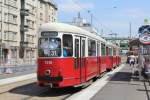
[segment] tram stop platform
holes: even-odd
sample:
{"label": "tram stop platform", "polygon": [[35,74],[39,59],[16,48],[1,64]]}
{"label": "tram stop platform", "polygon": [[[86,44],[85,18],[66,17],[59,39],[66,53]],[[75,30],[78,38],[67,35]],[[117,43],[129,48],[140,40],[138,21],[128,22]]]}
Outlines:
{"label": "tram stop platform", "polygon": [[92,100],[150,100],[150,81],[149,81],[146,79],[145,79],[141,81],[139,81],[138,77],[137,77],[134,75],[132,75],[132,68],[127,64],[125,64],[123,68],[116,73],[113,77],[109,79],[108,83],[101,89],[91,98],[89,99]]}

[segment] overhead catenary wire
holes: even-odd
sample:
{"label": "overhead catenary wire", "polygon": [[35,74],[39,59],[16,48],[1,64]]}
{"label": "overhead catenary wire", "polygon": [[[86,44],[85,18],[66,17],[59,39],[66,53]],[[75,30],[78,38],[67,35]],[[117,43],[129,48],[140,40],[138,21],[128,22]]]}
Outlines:
{"label": "overhead catenary wire", "polygon": [[[91,20],[96,22],[96,23],[104,28],[111,33],[113,33],[113,31],[105,25],[95,16],[94,15],[93,13],[92,16],[93,18]],[[85,12],[89,14],[91,11],[86,9],[83,7],[82,8],[82,4],[81,6],[77,1],[71,0],[72,2],[73,3],[85,11],[87,11]],[[92,22],[91,21],[91,23],[92,23]]]}

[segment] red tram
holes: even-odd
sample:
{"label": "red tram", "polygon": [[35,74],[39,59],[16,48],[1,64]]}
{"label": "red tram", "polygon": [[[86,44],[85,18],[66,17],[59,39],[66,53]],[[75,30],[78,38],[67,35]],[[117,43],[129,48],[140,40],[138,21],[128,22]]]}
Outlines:
{"label": "red tram", "polygon": [[78,27],[66,24],[60,23],[48,23],[41,26],[39,35],[38,44],[38,68],[37,73],[38,85],[43,86],[50,86],[54,88],[66,87],[70,86],[74,86],[83,84],[94,78],[99,76],[104,72],[109,69],[110,70],[114,67],[120,64],[119,49],[116,45],[109,43],[105,40],[99,36],[93,33],[91,33],[85,30]]}

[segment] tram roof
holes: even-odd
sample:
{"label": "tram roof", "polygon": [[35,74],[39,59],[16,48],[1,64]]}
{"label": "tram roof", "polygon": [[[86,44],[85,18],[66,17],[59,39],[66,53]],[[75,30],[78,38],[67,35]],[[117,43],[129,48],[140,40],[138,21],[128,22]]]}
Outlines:
{"label": "tram roof", "polygon": [[88,31],[83,29],[76,26],[71,25],[63,23],[45,23],[47,24],[43,24],[40,28],[41,33],[43,31],[50,31],[63,32],[74,33],[87,36],[94,38],[103,42],[106,42],[106,40],[99,36],[93,33],[91,33]]}

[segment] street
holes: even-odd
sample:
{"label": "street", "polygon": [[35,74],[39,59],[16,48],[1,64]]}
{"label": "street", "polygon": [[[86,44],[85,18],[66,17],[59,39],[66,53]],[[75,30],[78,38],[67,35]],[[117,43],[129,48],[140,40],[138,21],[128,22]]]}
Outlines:
{"label": "street", "polygon": [[149,92],[150,86],[150,82],[146,80],[140,81],[138,81],[137,77],[133,76],[132,75],[131,71],[132,71],[130,66],[127,64],[122,64],[121,66],[109,72],[104,74],[105,75],[98,79],[89,86],[85,88],[77,87],[71,87],[56,89],[52,89],[45,87],[39,87],[36,83],[36,78],[31,79],[18,82],[0,86],[0,100],[82,100],[83,98],[86,100],[132,100],[149,100],[150,96],[149,98],[150,93]]}
{"label": "street", "polygon": [[[18,82],[5,85],[1,85],[0,88],[0,100],[31,100],[59,100],[70,99],[74,98],[76,100],[79,98],[75,96],[77,95],[75,94],[79,95],[83,93],[82,92],[86,91],[93,90],[93,86],[102,82],[102,83],[112,76],[108,75],[116,72],[116,70],[123,68],[122,67],[118,67],[118,68],[110,72],[105,74],[102,78],[100,78],[96,81],[91,84],[93,85],[87,86],[89,87],[82,89],[84,88],[78,87],[72,87],[57,89],[52,89],[45,87],[39,87],[36,83],[36,78],[31,79]],[[98,90],[102,87],[96,89],[98,93]]]}

